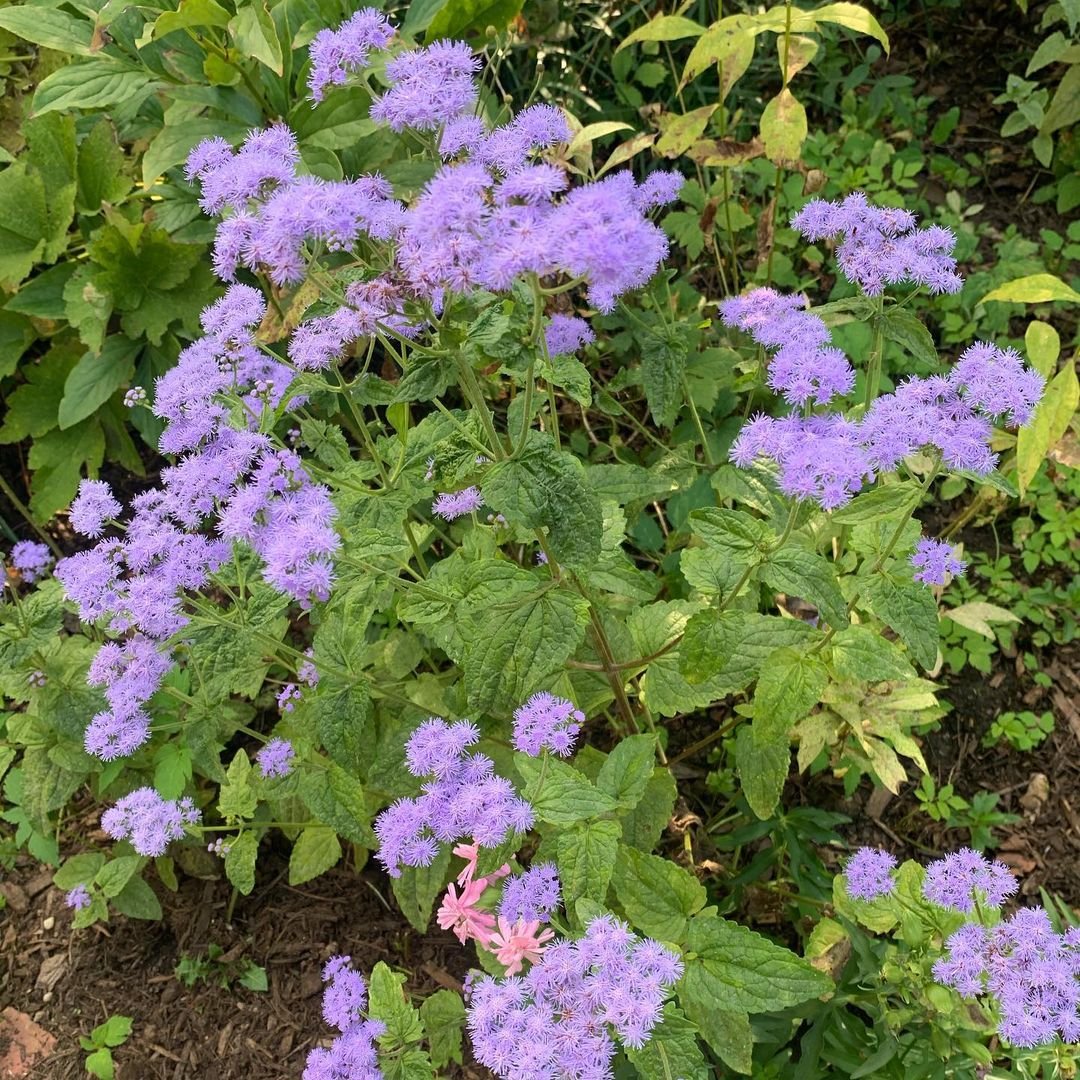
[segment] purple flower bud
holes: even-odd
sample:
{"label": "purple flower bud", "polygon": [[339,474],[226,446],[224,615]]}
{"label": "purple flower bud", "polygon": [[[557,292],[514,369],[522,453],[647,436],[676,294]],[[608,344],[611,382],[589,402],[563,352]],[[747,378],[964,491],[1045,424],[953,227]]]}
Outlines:
{"label": "purple flower bud", "polygon": [[23,540],[15,543],[11,550],[11,561],[13,566],[27,584],[32,584],[46,573],[53,561],[53,557],[47,545],[32,540]]}
{"label": "purple flower bud", "polygon": [[848,894],[852,897],[861,900],[870,901],[892,893],[895,888],[895,881],[892,874],[897,865],[897,860],[892,854],[883,850],[863,846],[846,862],[845,873]]}

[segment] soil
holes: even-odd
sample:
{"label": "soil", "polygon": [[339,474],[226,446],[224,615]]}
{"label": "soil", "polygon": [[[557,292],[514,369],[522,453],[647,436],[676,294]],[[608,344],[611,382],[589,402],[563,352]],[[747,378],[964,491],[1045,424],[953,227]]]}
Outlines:
{"label": "soil", "polygon": [[[29,1080],[74,1080],[87,1077],[77,1039],[115,1013],[135,1018],[131,1038],[114,1052],[119,1080],[299,1080],[307,1051],[333,1037],[321,1016],[321,967],[332,954],[348,953],[364,971],[380,960],[409,974],[408,991],[422,997],[443,986],[459,990],[473,952],[434,925],[426,935],[419,935],[398,913],[385,877],[374,871],[338,868],[296,889],[285,882],[286,861],[276,853],[262,853],[256,886],[249,898],[239,897],[228,917],[231,889],[225,880],[182,879],[175,895],[156,884],[166,917],[157,923],[115,918],[108,924],[73,934],[61,893],[51,886],[51,873],[25,861],[1,884],[8,901],[0,944],[0,1013],[9,1006],[27,1015],[57,1039],[54,1052],[24,1075]],[[181,957],[203,957],[211,943],[224,949],[222,960],[235,974],[246,959],[265,968],[269,985],[267,993],[200,982],[188,989],[173,974]],[[0,1059],[6,1049],[0,1036]]]}

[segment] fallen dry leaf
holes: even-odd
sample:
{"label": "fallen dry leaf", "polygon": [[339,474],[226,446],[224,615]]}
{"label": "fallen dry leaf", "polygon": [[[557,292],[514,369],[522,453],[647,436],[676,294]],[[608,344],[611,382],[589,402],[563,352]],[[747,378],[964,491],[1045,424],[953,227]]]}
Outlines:
{"label": "fallen dry leaf", "polygon": [[56,1038],[33,1021],[28,1015],[8,1006],[0,1015],[0,1046],[4,1046],[4,1053],[0,1060],[0,1080],[21,1080],[29,1075],[31,1069],[50,1055],[56,1044]]}

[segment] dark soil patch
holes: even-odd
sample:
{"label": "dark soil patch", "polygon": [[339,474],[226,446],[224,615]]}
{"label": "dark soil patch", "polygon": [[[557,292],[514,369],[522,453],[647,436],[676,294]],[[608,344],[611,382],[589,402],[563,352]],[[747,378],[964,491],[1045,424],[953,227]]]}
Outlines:
{"label": "dark soil patch", "polygon": [[[334,953],[349,953],[364,972],[380,960],[409,974],[408,990],[422,997],[441,987],[459,988],[473,953],[435,925],[419,936],[398,913],[385,878],[372,870],[336,869],[298,889],[285,884],[285,862],[272,853],[260,859],[258,883],[249,898],[239,897],[229,919],[227,915],[231,889],[225,880],[183,879],[176,895],[157,888],[166,916],[159,924],[115,918],[109,924],[73,934],[61,893],[50,884],[51,873],[26,862],[2,883],[9,902],[0,925],[0,1012],[8,1005],[28,1014],[58,1040],[54,1054],[29,1074],[30,1080],[74,1080],[87,1076],[77,1039],[115,1013],[135,1018],[131,1039],[114,1052],[119,1080],[299,1080],[308,1050],[333,1036],[321,1017],[321,966]],[[233,965],[245,958],[266,968],[270,989],[265,993],[200,983],[188,989],[172,974],[181,956],[204,956],[210,943],[220,946]]]}

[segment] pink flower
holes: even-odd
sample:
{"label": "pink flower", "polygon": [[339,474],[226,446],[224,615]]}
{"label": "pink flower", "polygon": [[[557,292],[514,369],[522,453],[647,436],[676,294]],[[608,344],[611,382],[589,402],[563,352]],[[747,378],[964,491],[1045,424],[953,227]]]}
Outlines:
{"label": "pink flower", "polygon": [[496,958],[507,967],[506,975],[510,976],[518,973],[522,968],[525,959],[535,964],[540,958],[543,944],[554,937],[554,932],[548,928],[538,934],[540,925],[539,921],[526,922],[520,919],[512,925],[501,915],[498,919],[498,932],[491,935],[486,947],[495,952]]}
{"label": "pink flower", "polygon": [[456,892],[454,884],[450,883],[437,915],[438,925],[444,929],[452,929],[463,945],[471,937],[486,948],[491,939],[495,924],[495,917],[489,912],[478,909],[476,905],[488,883],[488,878],[475,879],[464,884],[460,896]]}
{"label": "pink flower", "polygon": [[475,843],[469,844],[457,844],[453,849],[453,854],[466,860],[466,865],[458,875],[456,881],[464,887],[471,880],[476,869],[479,852],[479,845]]}

